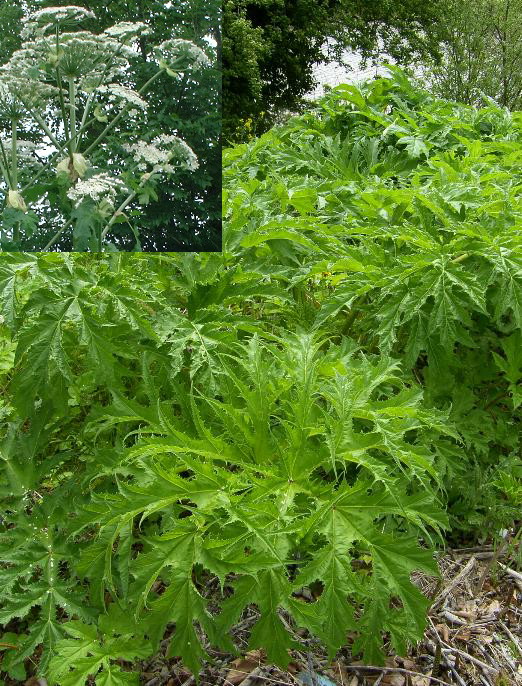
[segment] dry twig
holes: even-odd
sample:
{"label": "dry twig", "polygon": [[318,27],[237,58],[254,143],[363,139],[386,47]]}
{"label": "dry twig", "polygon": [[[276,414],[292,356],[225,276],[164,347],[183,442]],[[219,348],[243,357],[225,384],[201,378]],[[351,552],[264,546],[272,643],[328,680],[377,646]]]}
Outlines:
{"label": "dry twig", "polygon": [[476,559],[473,555],[461,571],[457,575],[438,595],[435,599],[432,605],[432,610],[437,608],[442,602],[461,581],[471,572],[473,568],[476,563]]}
{"label": "dry twig", "polygon": [[363,665],[345,665],[343,669],[357,671],[383,672],[395,672],[403,674],[418,676],[446,686],[452,686],[451,684],[435,677],[419,672],[417,672],[403,668],[395,667],[379,667]]}

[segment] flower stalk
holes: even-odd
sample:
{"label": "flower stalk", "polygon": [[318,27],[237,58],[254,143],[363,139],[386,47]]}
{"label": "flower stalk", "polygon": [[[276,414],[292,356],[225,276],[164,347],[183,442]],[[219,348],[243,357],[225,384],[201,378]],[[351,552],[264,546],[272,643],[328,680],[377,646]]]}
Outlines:
{"label": "flower stalk", "polygon": [[105,227],[101,233],[101,241],[104,240],[108,232],[115,222],[118,217],[134,199],[138,193],[139,190],[144,187],[145,184],[152,179],[154,175],[150,174],[145,174],[141,180],[137,190],[132,191],[116,210]]}

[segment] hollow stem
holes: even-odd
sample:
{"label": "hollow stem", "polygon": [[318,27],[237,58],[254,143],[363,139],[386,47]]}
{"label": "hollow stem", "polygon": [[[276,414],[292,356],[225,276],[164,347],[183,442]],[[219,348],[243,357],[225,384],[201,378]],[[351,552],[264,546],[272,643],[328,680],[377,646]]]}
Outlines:
{"label": "hollow stem", "polygon": [[[59,64],[57,64],[55,71],[56,79],[58,84],[59,94],[59,99],[63,122],[64,126],[64,130],[66,138],[69,142],[68,147],[72,159],[72,149],[71,142],[72,140],[70,136],[68,119],[63,92],[63,84]],[[57,60],[60,52],[59,37],[59,31],[57,26],[56,33],[56,44]]]}
{"label": "hollow stem", "polygon": [[465,253],[451,260],[451,262],[455,264],[463,261],[469,257],[470,257],[470,253]]}
{"label": "hollow stem", "polygon": [[93,88],[88,97],[85,106],[80,124],[80,130],[78,131],[77,148],[78,150],[82,135],[80,135],[84,129],[84,126],[87,120],[97,88],[103,84],[108,73],[111,64],[111,60],[116,59],[123,49],[123,44],[114,53],[110,59],[107,59],[107,63],[98,81],[97,86]]}
{"label": "hollow stem", "polygon": [[116,210],[109,221],[104,229],[101,233],[101,241],[103,241],[108,232],[112,226],[115,222],[119,214],[125,210],[125,209],[136,196],[138,191],[133,191]]}
{"label": "hollow stem", "polygon": [[54,145],[58,147],[61,145],[58,140],[54,135],[47,124],[39,114],[31,109],[29,110],[30,114],[40,126],[45,133],[49,138]]}

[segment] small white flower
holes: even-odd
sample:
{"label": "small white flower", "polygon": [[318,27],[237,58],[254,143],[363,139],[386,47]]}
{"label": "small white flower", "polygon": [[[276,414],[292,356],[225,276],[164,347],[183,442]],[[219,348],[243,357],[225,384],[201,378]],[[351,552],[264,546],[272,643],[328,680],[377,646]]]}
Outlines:
{"label": "small white flower", "polygon": [[[16,143],[17,151],[17,156],[19,160],[23,160],[29,162],[34,162],[35,158],[34,153],[38,146],[33,142],[20,139],[17,139]],[[12,144],[12,140],[9,136],[5,138],[1,138],[1,142],[5,152],[9,157],[11,156]]]}
{"label": "small white flower", "polygon": [[144,23],[140,22],[132,23],[134,22],[121,22],[111,27],[108,28],[103,32],[107,35],[122,41],[126,41],[139,35],[142,36],[150,34],[150,30]]}
{"label": "small white flower", "polygon": [[135,91],[123,85],[115,83],[111,83],[111,84],[99,86],[97,89],[98,93],[107,94],[109,102],[113,102],[117,100],[122,101],[122,105],[131,104],[143,110],[147,110],[148,103]]}
{"label": "small white flower", "polygon": [[75,19],[96,18],[96,15],[91,11],[79,6],[65,6],[63,7],[50,7],[41,9],[31,13],[23,19],[24,23],[32,22],[59,21],[65,19]]}
{"label": "small white flower", "polygon": [[191,148],[182,140],[174,135],[161,134],[153,139],[151,142],[140,141],[134,144],[127,144],[122,147],[127,151],[132,154],[135,161],[138,162],[138,169],[145,172],[149,166],[152,166],[152,172],[156,172],[173,173],[177,167],[187,169],[193,171],[199,167],[197,157]]}
{"label": "small white flower", "polygon": [[176,75],[177,72],[182,72],[191,69],[197,69],[209,65],[210,61],[204,52],[192,42],[184,39],[171,39],[164,42],[154,49],[154,53],[159,63],[160,67],[166,70],[169,75]]}
{"label": "small white flower", "polygon": [[69,189],[67,195],[77,208],[86,197],[90,198],[97,204],[103,202],[113,208],[116,196],[127,189],[124,183],[119,179],[115,179],[105,172],[102,172],[87,179],[78,181],[76,185]]}
{"label": "small white flower", "polygon": [[85,19],[93,19],[97,17],[93,12],[82,7],[74,6],[66,6],[64,7],[50,7],[41,9],[31,13],[23,19],[24,27],[22,33],[22,38],[25,39],[35,36],[44,36],[62,22],[81,21]]}

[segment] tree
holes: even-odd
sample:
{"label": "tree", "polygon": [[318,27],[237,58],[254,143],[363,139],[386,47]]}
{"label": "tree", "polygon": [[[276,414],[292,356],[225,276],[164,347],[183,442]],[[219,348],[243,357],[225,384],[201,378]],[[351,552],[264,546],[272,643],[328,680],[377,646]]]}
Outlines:
{"label": "tree", "polygon": [[21,42],[20,36],[21,28],[21,20],[23,15],[23,11],[20,4],[20,0],[13,0],[8,4],[4,4],[0,6],[0,64],[5,63],[9,58],[14,50],[18,48]]}
{"label": "tree", "polygon": [[313,85],[313,65],[323,59],[323,46],[329,37],[335,42],[328,59],[337,60],[345,48],[357,50],[369,59],[383,49],[399,63],[407,63],[414,58],[437,57],[440,38],[438,29],[442,0],[427,3],[417,0],[403,0],[397,3],[385,0],[226,0],[224,7],[223,75],[224,99],[224,131],[226,139],[240,138],[239,130],[248,120],[257,131],[267,129],[273,121],[275,113],[280,109],[297,107],[300,99]]}
{"label": "tree", "polygon": [[442,96],[470,104],[476,104],[481,98],[481,92],[511,109],[518,109],[522,104],[522,25],[520,21],[522,2],[518,0],[450,0],[443,27],[444,34],[443,62],[428,73],[428,80],[433,90]]}

